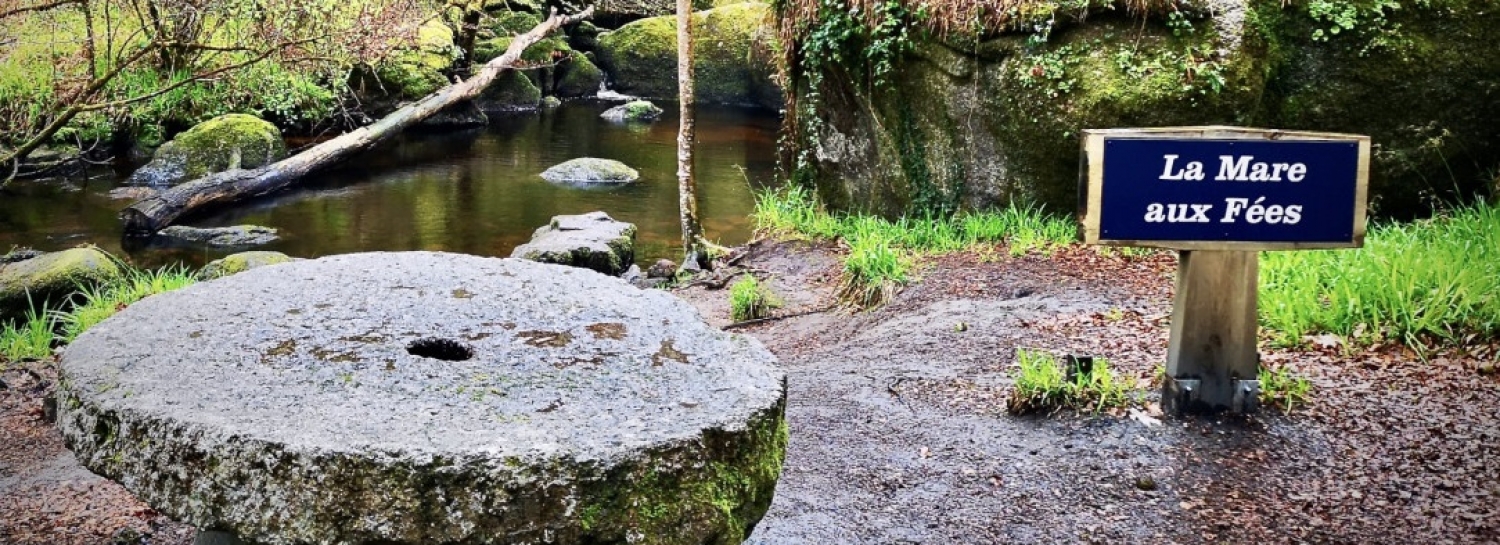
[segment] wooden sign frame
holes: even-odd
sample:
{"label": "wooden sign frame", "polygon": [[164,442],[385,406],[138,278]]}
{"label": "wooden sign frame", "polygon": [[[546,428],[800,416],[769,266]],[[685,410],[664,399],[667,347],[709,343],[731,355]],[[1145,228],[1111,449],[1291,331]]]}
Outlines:
{"label": "wooden sign frame", "polygon": [[[1090,245],[1149,247],[1183,250],[1215,250],[1238,251],[1321,249],[1362,247],[1366,231],[1367,195],[1371,141],[1368,136],[1334,133],[1278,130],[1221,126],[1173,127],[1156,128],[1085,130],[1080,153],[1080,193],[1087,196],[1079,213],[1085,243]],[[1125,240],[1101,238],[1100,224],[1104,175],[1104,151],[1106,138],[1111,139],[1194,139],[1217,140],[1350,142],[1358,144],[1358,166],[1356,176],[1355,199],[1351,242],[1276,242],[1240,241]]]}

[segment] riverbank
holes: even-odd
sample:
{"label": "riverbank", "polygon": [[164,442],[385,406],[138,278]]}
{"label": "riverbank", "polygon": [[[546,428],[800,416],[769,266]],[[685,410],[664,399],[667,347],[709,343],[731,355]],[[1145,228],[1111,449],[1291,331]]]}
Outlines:
{"label": "riverbank", "polygon": [[[785,301],[784,314],[826,310],[741,328],[776,352],[789,376],[788,416],[792,439],[777,496],[750,543],[1262,542],[1390,542],[1485,543],[1500,539],[1500,425],[1491,416],[1500,402],[1500,376],[1494,373],[1495,354],[1438,348],[1421,357],[1399,344],[1357,347],[1317,342],[1293,349],[1262,346],[1265,364],[1293,369],[1314,384],[1309,401],[1286,415],[1269,408],[1253,419],[1155,419],[1151,380],[1165,353],[1175,259],[1170,254],[1106,255],[1079,245],[1013,255],[1002,242],[920,259],[910,282],[884,305],[862,313],[834,307],[846,250],[830,242],[761,242],[750,245],[739,266],[758,273]],[[53,378],[46,363],[4,371],[7,387],[0,395],[0,424],[6,437],[27,438],[0,446],[0,512],[0,542],[108,544],[121,529],[154,533],[149,543],[187,543],[187,529],[160,516],[113,485],[79,468],[43,418],[42,401]],[[1018,347],[1103,356],[1142,396],[1133,413],[1015,417],[1003,412]],[[675,290],[717,326],[730,323],[727,290],[697,286]],[[143,543],[136,533],[119,543]]]}

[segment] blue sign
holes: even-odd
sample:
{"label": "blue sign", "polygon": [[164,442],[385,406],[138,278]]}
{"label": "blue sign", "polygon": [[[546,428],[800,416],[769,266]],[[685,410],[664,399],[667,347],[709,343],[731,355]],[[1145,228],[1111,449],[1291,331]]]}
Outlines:
{"label": "blue sign", "polygon": [[1103,140],[1102,174],[1098,210],[1098,239],[1117,241],[1300,243],[1335,245],[1357,245],[1362,234],[1363,208],[1355,209],[1361,183],[1360,142],[1353,140],[1268,140],[1121,138],[1105,136]]}

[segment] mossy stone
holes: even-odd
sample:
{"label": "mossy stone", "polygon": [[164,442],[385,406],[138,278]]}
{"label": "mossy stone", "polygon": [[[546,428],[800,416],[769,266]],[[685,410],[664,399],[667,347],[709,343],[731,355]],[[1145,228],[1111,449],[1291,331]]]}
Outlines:
{"label": "mossy stone", "polygon": [[123,273],[113,257],[95,247],[81,247],[45,254],[16,262],[0,265],[0,319],[7,319],[21,316],[34,305],[39,310],[46,304],[54,307],[68,299],[81,288],[120,279]]}
{"label": "mossy stone", "polygon": [[[771,8],[764,3],[748,2],[693,13],[693,23],[696,101],[700,103],[754,106],[776,109],[782,106],[782,94],[773,79],[774,69],[770,62],[756,52],[773,51],[774,33],[770,24]],[[598,62],[610,76],[614,88],[620,92],[650,98],[670,99],[677,96],[676,66],[677,62],[675,15],[638,20],[599,37]]]}
{"label": "mossy stone", "polygon": [[542,91],[525,75],[512,70],[503,73],[482,92],[475,102],[481,111],[488,112],[525,111],[537,109],[542,99]]}
{"label": "mossy stone", "polygon": [[399,51],[376,68],[376,75],[388,94],[408,99],[417,99],[432,93],[450,84],[447,74],[460,54],[455,44],[452,30],[443,22],[434,20],[419,28],[416,48]]}
{"label": "mossy stone", "polygon": [[132,174],[129,183],[136,185],[172,185],[230,169],[251,169],[270,164],[285,157],[287,150],[279,130],[275,125],[251,115],[243,114],[226,114],[201,123],[177,135],[174,139],[158,148],[152,161]]}
{"label": "mossy stone", "polygon": [[541,24],[541,20],[536,14],[512,11],[502,11],[492,14],[492,18],[487,27],[498,36],[512,36],[522,34]]}
{"label": "mossy stone", "polygon": [[585,55],[577,51],[569,51],[568,60],[558,67],[559,74],[554,93],[560,97],[583,97],[596,95],[604,81],[604,73]]}
{"label": "mossy stone", "polygon": [[650,101],[636,100],[607,110],[601,114],[601,118],[611,121],[622,122],[631,122],[652,121],[658,118],[665,112]]}
{"label": "mossy stone", "polygon": [[284,253],[268,251],[251,251],[236,253],[213,261],[204,266],[198,273],[199,277],[205,280],[221,278],[255,268],[289,262],[295,260]]}

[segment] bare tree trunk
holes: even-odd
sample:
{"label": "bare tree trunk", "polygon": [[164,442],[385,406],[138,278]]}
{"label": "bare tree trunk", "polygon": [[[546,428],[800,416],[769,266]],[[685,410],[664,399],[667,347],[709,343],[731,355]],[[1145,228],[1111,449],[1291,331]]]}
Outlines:
{"label": "bare tree trunk", "polygon": [[504,71],[512,69],[525,49],[563,25],[578,22],[591,16],[594,8],[569,17],[555,14],[525,34],[516,37],[503,55],[487,63],[470,79],[441,89],[415,103],[402,107],[378,121],[312,147],[296,155],[254,170],[234,170],[217,173],[171,188],[158,195],[133,204],[119,213],[127,235],[151,235],[185,214],[278,191],[309,174],[336,164],[361,151],[371,148],[426,118],[452,105],[476,97]]}
{"label": "bare tree trunk", "polygon": [[679,198],[684,254],[684,264],[693,263],[706,268],[710,261],[702,243],[702,235],[697,213],[696,189],[692,171],[694,132],[694,79],[692,47],[692,0],[677,0],[676,7],[680,120],[678,139],[678,168]]}

